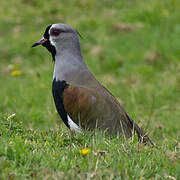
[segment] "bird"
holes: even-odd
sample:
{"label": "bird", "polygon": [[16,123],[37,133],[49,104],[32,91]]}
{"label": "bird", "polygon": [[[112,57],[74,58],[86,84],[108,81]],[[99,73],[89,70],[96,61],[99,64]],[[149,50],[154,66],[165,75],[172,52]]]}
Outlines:
{"label": "bird", "polygon": [[83,58],[80,41],[80,36],[79,32],[67,24],[62,23],[52,24],[47,27],[42,38],[38,41],[32,44],[32,48],[41,45],[47,49],[51,53],[54,64],[54,68],[52,84],[52,92],[56,109],[64,123],[72,132],[79,133],[83,133],[84,130],[91,130],[98,129],[106,132],[110,134],[118,134],[125,137],[127,139],[132,138],[133,134],[136,133],[140,142],[147,144],[153,144],[147,134],[135,123],[112,93],[103,86],[95,77],[87,66]]}

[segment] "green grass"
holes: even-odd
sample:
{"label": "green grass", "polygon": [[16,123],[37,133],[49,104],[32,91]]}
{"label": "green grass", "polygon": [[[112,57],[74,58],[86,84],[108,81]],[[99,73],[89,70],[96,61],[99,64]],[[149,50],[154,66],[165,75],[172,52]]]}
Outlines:
{"label": "green grass", "polygon": [[[2,0],[0,8],[0,85],[0,179],[120,179],[180,179],[180,50],[180,43],[179,39],[180,31],[180,2],[176,0],[166,0],[162,1],[152,0],[119,0],[115,1],[109,0],[96,1],[80,0],[53,1],[41,0]],[[72,136],[59,118],[55,109],[51,92],[53,65],[51,57],[45,49],[40,47],[35,49],[30,48],[32,43],[40,39],[47,25],[59,22],[68,23],[77,29],[84,36],[81,41],[84,58],[88,66],[99,80],[120,100],[130,115],[149,135],[157,147],[152,148],[137,143],[137,136],[132,140],[127,141],[118,137],[113,137],[97,132],[86,132],[81,136]],[[79,151],[84,148],[90,148],[91,152],[84,157]],[[12,77],[11,72],[16,69],[21,70],[21,75]],[[17,115],[13,118],[7,118],[13,113]],[[101,151],[106,151],[102,156]]]}

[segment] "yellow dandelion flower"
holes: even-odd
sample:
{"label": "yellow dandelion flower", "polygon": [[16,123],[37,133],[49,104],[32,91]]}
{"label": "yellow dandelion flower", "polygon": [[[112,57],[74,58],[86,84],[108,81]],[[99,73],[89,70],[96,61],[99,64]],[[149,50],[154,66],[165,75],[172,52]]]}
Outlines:
{"label": "yellow dandelion flower", "polygon": [[80,153],[85,156],[86,155],[92,151],[88,148],[83,148],[85,149],[80,150]]}
{"label": "yellow dandelion flower", "polygon": [[21,71],[17,70],[15,70],[11,72],[12,77],[13,76],[17,76],[21,74]]}

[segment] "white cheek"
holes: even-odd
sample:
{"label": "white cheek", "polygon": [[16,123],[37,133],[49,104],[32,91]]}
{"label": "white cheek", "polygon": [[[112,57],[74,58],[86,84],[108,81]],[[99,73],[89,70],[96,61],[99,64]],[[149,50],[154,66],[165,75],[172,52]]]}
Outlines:
{"label": "white cheek", "polygon": [[49,39],[50,41],[50,42],[54,47],[55,45],[54,41],[51,35]]}
{"label": "white cheek", "polygon": [[74,123],[70,117],[68,115],[68,123],[70,127],[71,130],[77,132],[75,133],[79,133],[82,134],[83,132],[81,128],[75,123]]}

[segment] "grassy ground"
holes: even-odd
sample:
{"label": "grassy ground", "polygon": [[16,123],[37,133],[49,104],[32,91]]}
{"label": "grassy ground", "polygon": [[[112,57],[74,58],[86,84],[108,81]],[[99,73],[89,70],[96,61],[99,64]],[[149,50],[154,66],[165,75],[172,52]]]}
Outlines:
{"label": "grassy ground", "polygon": [[[1,0],[0,12],[0,86],[0,179],[69,179],[73,178],[80,179],[180,179],[180,47],[180,2],[176,0],[166,0],[162,1],[152,0],[124,0],[118,1],[106,0],[98,1],[78,0],[55,1],[39,0]],[[58,116],[53,103],[51,88],[53,65],[51,57],[44,48],[31,49],[31,44],[41,37],[46,26],[58,22],[65,22],[79,30],[84,38],[81,40],[84,57],[89,67],[100,81],[121,101],[130,115],[139,125],[143,127],[157,146],[152,148],[138,144],[136,136],[133,140],[125,141],[118,137],[109,137],[97,132],[92,133],[88,132],[81,136],[72,137]],[[79,152],[86,147],[91,151],[85,156]],[[15,112],[15,117],[9,117]],[[14,70],[18,71],[13,76]]]}

